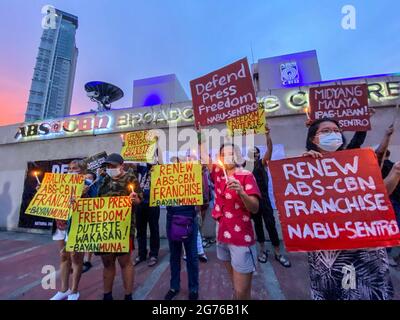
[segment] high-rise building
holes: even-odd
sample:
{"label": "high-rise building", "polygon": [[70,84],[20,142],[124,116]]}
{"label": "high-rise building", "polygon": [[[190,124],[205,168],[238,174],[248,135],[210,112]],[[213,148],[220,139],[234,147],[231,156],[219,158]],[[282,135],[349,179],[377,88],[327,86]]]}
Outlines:
{"label": "high-rise building", "polygon": [[55,24],[55,28],[44,29],[41,39],[38,53],[34,70],[25,119],[26,122],[42,119],[61,117],[69,115],[71,106],[72,95],[78,51],[76,47],[75,38],[76,30],[78,27],[78,18],[71,14],[56,9]]}

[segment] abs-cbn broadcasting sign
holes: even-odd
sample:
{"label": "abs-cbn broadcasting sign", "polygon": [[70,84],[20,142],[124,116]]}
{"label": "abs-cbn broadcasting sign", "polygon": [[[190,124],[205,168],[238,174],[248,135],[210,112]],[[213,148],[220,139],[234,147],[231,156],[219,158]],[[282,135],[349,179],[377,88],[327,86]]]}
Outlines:
{"label": "abs-cbn broadcasting sign", "polygon": [[77,135],[102,134],[111,132],[138,128],[153,127],[162,124],[169,124],[183,122],[193,122],[193,112],[190,104],[183,107],[160,108],[159,110],[148,109],[148,111],[142,112],[135,111],[130,113],[125,110],[115,110],[107,113],[84,115],[55,120],[44,120],[41,122],[30,123],[19,127],[15,135],[15,139],[19,141],[25,141],[41,139],[46,139],[66,137]]}
{"label": "abs-cbn broadcasting sign", "polygon": [[20,139],[38,136],[46,136],[73,133],[93,131],[95,129],[108,129],[111,122],[111,117],[108,115],[94,115],[80,118],[68,118],[61,120],[50,120],[39,123],[28,124],[19,128],[14,138],[18,140]]}

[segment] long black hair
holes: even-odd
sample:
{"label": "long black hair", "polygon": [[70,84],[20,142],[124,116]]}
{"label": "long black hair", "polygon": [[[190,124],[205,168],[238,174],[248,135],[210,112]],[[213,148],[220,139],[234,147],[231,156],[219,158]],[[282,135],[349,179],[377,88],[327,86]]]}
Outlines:
{"label": "long black hair", "polygon": [[[312,123],[308,129],[308,131],[306,143],[306,150],[308,151],[312,150],[315,151],[319,151],[319,149],[317,145],[312,142],[314,138],[315,137],[321,123],[329,121],[330,122],[335,123],[340,129],[340,125],[339,122],[333,119],[329,118],[322,118],[317,120],[316,120]],[[338,148],[338,150],[342,150],[344,149],[346,145],[346,141],[345,136],[341,132],[343,144]]]}

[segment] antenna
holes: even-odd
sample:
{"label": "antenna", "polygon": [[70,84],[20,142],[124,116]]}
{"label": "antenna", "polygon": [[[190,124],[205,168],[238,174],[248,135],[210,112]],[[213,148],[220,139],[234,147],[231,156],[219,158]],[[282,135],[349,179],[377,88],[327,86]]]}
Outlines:
{"label": "antenna", "polygon": [[118,87],[112,84],[100,81],[92,81],[87,83],[86,83],[84,87],[87,94],[91,101],[96,102],[98,106],[98,111],[106,111],[111,109],[111,103],[121,99],[124,95],[123,91]]}

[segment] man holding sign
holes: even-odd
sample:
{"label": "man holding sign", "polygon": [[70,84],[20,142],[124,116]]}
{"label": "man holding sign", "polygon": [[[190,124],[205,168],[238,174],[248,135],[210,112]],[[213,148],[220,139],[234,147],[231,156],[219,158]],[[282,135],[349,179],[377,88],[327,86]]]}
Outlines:
{"label": "man holding sign", "polygon": [[[131,196],[134,208],[140,203],[143,197],[140,187],[135,175],[132,171],[125,172],[123,168],[124,160],[121,155],[113,153],[108,156],[105,162],[107,176],[104,179],[99,189],[98,197],[122,197]],[[133,249],[134,221],[133,209],[130,210],[131,217],[130,236],[131,234],[130,245],[127,251],[118,253],[114,252],[100,253],[95,253],[101,256],[104,268],[103,272],[104,286],[104,300],[113,300],[112,291],[116,271],[115,263],[117,259],[120,265],[125,291],[125,300],[132,300],[132,295],[134,276],[134,267],[132,262],[131,255]]]}
{"label": "man holding sign", "polygon": [[387,195],[374,152],[366,149],[338,152],[334,151],[344,149],[345,143],[339,123],[331,119],[322,119],[310,125],[307,140],[308,151],[304,154],[305,158],[296,158],[270,162],[270,166],[277,206],[279,210],[285,244],[289,251],[309,251],[310,274],[312,298],[319,300],[386,300],[393,298],[393,289],[390,278],[387,252],[381,248],[400,244],[400,233]]}

